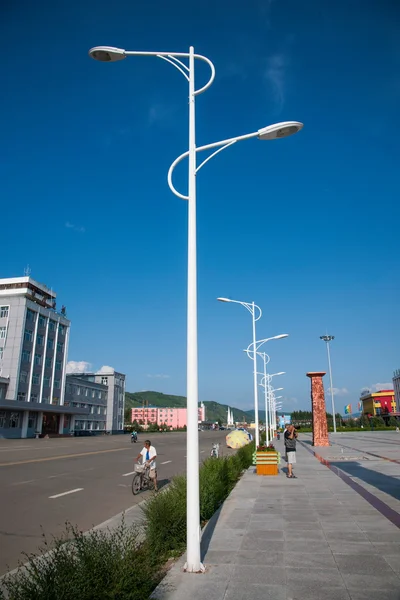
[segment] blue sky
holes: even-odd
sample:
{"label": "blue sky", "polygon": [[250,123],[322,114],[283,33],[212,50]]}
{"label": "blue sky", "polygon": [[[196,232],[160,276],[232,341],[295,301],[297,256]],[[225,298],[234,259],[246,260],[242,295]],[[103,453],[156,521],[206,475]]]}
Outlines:
{"label": "blue sky", "polygon": [[[87,57],[88,48],[102,44],[142,50],[186,51],[191,44],[215,63],[217,77],[211,88],[197,99],[197,145],[253,131],[276,121],[301,120],[306,126],[297,136],[272,142],[240,142],[207,164],[198,177],[199,398],[252,408],[252,365],[242,351],[251,340],[251,317],[242,307],[215,302],[218,295],[258,303],[265,313],[258,325],[258,338],[289,332],[290,338],[268,343],[271,371],[287,371],[280,379],[287,410],[310,407],[308,371],[326,370],[326,349],[319,336],[327,332],[336,336],[331,349],[337,408],[357,401],[361,387],[390,383],[393,369],[400,368],[399,341],[399,160],[400,42],[398,34],[399,5],[394,0],[324,3],[308,0],[249,0],[245,3],[203,1],[190,7],[179,0],[144,2],[121,1],[112,8],[110,2],[4,1],[0,8],[0,42],[2,54],[1,135],[2,277],[21,276],[29,263],[34,278],[55,289],[72,322],[69,360],[90,363],[94,369],[107,364],[127,374],[129,391],[150,389],[185,395],[187,204],[172,195],[165,180],[170,163],[187,148],[187,86],[182,76],[162,60],[135,57],[115,64],[100,64]],[[177,170],[177,183],[184,190],[186,165]],[[199,84],[208,77],[201,64],[195,73]]]}

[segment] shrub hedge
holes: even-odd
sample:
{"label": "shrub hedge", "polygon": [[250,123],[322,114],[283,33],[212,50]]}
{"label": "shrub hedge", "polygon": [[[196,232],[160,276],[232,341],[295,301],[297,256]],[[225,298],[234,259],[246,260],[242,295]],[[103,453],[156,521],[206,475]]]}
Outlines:
{"label": "shrub hedge", "polygon": [[[152,497],[144,506],[146,521],[145,535],[134,526],[129,528],[124,524],[109,532],[99,531],[82,532],[68,523],[64,534],[49,543],[45,540],[37,555],[26,555],[27,565],[11,575],[6,575],[1,583],[0,600],[71,600],[75,598],[81,600],[145,600],[161,580],[166,559],[184,553],[186,540],[186,476],[176,476],[166,490]],[[200,513],[202,526],[221,505],[233,488],[244,470],[251,466],[254,444],[249,444],[230,457],[211,458],[205,461],[200,469]],[[50,550],[50,554],[45,557],[39,555]]]}

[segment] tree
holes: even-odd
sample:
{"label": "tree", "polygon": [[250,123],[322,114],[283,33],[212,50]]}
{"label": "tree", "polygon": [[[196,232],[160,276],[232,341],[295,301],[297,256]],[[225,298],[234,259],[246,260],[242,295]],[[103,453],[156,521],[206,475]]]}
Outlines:
{"label": "tree", "polygon": [[362,414],[360,420],[360,425],[362,425],[364,427],[369,427],[370,425],[369,419],[367,415],[366,414]]}
{"label": "tree", "polygon": [[389,420],[389,426],[395,427],[399,426],[399,421],[393,416],[391,416]]}
{"label": "tree", "polygon": [[130,424],[131,422],[132,412],[130,408],[125,408],[124,415],[124,420],[126,424]]}
{"label": "tree", "polygon": [[218,426],[221,427],[222,425],[222,421],[219,417],[219,419],[217,419]]}

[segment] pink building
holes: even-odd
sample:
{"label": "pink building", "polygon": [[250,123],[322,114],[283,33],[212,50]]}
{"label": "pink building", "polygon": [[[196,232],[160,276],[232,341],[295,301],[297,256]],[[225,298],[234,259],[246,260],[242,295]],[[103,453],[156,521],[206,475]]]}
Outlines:
{"label": "pink building", "polygon": [[[160,426],[166,426],[172,428],[184,428],[187,424],[187,408],[174,408],[162,407],[158,408],[154,407],[146,407],[144,408],[132,408],[132,422],[135,421],[145,424],[156,423]],[[202,402],[198,410],[198,422],[201,422],[205,421],[205,407]]]}

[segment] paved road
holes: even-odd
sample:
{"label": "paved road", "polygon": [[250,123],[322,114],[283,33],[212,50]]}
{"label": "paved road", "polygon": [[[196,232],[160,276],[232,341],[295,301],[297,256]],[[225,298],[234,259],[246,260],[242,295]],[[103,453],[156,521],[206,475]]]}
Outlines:
{"label": "paved road", "polygon": [[[64,438],[44,440],[0,440],[0,470],[1,492],[0,529],[0,574],[17,566],[19,560],[23,559],[21,552],[35,552],[42,541],[42,533],[51,536],[61,532],[67,520],[84,531],[145,499],[146,493],[135,497],[131,494],[131,484],[134,459],[141,449],[145,434],[140,434],[138,444],[131,444],[129,435],[77,438]],[[186,459],[186,435],[182,433],[148,435],[156,448],[158,457],[157,466],[161,485],[167,483],[171,477],[184,471]],[[204,431],[200,433],[200,460],[208,457],[213,441],[221,442],[222,453],[231,453],[224,446],[225,432]]]}

